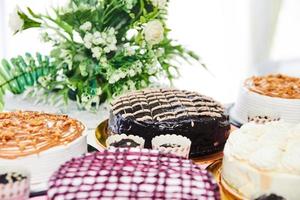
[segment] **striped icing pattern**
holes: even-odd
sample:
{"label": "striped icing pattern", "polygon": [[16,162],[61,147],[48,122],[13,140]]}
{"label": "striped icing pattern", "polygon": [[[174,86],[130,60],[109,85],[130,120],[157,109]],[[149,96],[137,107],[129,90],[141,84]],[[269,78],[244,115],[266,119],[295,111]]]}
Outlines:
{"label": "striped icing pattern", "polygon": [[124,118],[128,117],[132,117],[138,121],[162,121],[176,119],[183,117],[187,118],[200,116],[218,117],[222,117],[224,110],[222,106],[211,98],[197,93],[183,90],[171,89],[147,89],[143,90],[137,91],[123,95],[111,103],[113,114],[121,114]]}

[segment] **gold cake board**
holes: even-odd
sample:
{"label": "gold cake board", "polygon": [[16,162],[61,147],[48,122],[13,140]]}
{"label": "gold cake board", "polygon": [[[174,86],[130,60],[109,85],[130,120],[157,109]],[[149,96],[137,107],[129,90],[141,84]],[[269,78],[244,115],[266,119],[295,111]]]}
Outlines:
{"label": "gold cake board", "polygon": [[207,170],[211,172],[214,176],[217,181],[218,184],[220,189],[221,197],[222,200],[244,200],[248,198],[245,198],[239,193],[227,184],[225,180],[223,179],[221,174],[222,164],[222,160],[219,160],[207,167]]}
{"label": "gold cake board", "polygon": [[[105,120],[101,122],[96,129],[95,133],[95,137],[97,145],[102,149],[105,149],[106,147],[106,141],[108,137],[107,126],[108,128],[108,120]],[[200,165],[205,166],[205,168],[216,161],[222,159],[223,155],[222,151],[215,153],[210,155],[198,157],[191,160]],[[235,126],[231,126],[231,131],[235,130],[236,128]]]}

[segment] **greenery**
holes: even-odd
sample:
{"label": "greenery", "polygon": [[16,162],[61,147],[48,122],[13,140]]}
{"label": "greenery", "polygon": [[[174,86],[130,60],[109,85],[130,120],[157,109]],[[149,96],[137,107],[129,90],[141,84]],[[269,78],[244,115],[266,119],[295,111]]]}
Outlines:
{"label": "greenery", "polygon": [[10,24],[16,33],[21,32],[26,29],[35,28],[41,29],[41,38],[46,42],[50,42],[53,47],[49,57],[42,57],[39,53],[35,58],[28,54],[11,59],[10,62],[3,60],[0,72],[0,102],[3,107],[3,97],[7,89],[15,94],[19,94],[32,87],[37,88],[46,96],[50,93],[54,93],[62,97],[66,102],[70,99],[77,101],[80,107],[88,110],[97,109],[99,104],[129,90],[145,88],[162,78],[166,78],[171,82],[178,74],[178,62],[174,62],[178,57],[188,61],[192,59],[199,60],[197,55],[178,44],[169,37],[170,30],[166,27],[167,7],[168,2],[164,0],[71,0],[66,6],[54,9],[50,14],[39,14],[27,8],[26,12],[18,8]]}

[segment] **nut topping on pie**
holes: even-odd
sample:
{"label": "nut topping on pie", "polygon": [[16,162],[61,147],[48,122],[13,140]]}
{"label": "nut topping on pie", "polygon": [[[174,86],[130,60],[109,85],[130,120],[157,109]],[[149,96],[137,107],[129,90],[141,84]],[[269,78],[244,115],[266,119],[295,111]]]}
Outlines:
{"label": "nut topping on pie", "polygon": [[22,157],[41,152],[53,147],[67,144],[81,136],[84,129],[84,126],[78,121],[70,118],[66,115],[58,115],[35,112],[5,112],[0,114],[0,158],[11,159]]}

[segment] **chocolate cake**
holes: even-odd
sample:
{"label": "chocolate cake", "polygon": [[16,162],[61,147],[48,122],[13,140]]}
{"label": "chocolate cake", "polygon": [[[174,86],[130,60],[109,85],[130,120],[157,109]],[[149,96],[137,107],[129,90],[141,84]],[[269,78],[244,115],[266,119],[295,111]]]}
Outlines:
{"label": "chocolate cake", "polygon": [[175,134],[184,136],[188,138],[192,141],[190,156],[193,157],[205,155],[219,151],[223,148],[227,138],[230,127],[228,116],[224,113],[224,109],[220,104],[209,97],[192,92],[174,89],[146,89],[126,94],[116,99],[111,105],[112,107],[109,122],[109,134],[130,134],[139,136],[145,139],[145,148],[151,148],[151,142],[152,138],[158,135],[169,134]]}
{"label": "chocolate cake", "polygon": [[274,194],[269,194],[271,195],[265,195],[258,197],[260,198],[254,199],[257,200],[284,200],[286,199],[280,196],[278,196]]}
{"label": "chocolate cake", "polygon": [[0,184],[4,184],[13,183],[19,181],[21,181],[27,178],[27,177],[21,174],[14,172],[10,173],[8,173],[0,174]]}
{"label": "chocolate cake", "polygon": [[113,142],[115,143],[110,144],[110,146],[119,147],[138,147],[140,144],[131,139],[123,139],[117,142]]}
{"label": "chocolate cake", "polygon": [[170,147],[171,148],[180,147],[180,145],[168,143],[164,144],[159,146],[162,147],[169,148]]}

